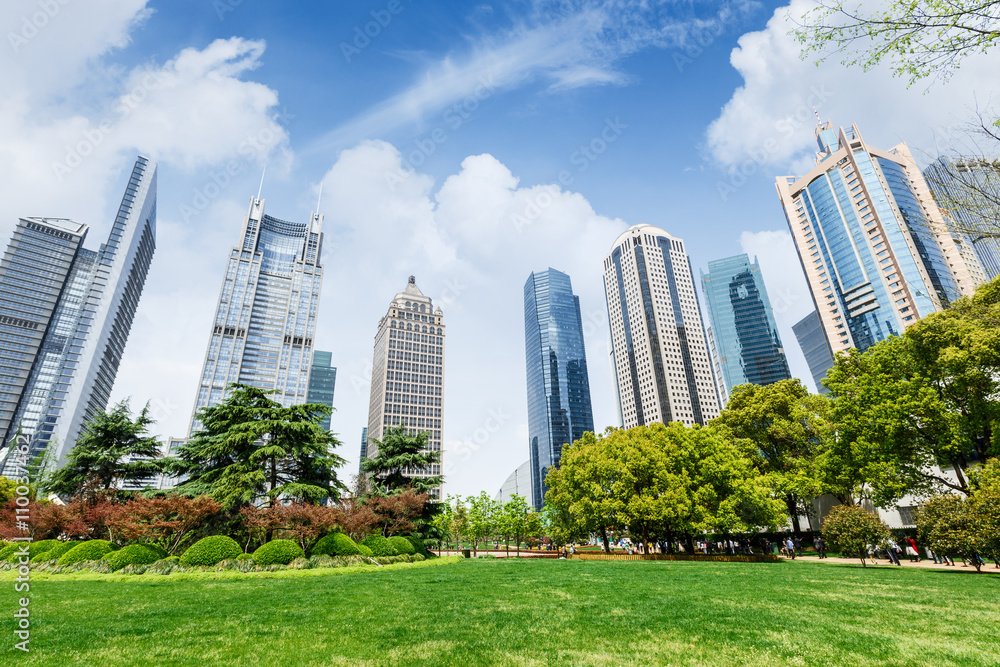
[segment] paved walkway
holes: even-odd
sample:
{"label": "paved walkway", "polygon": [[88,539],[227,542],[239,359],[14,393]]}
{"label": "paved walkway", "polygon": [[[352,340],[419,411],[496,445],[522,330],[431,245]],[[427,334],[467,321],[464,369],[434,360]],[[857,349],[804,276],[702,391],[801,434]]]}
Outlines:
{"label": "paved walkway", "polygon": [[[901,568],[913,567],[954,571],[968,571],[975,572],[975,568],[971,565],[963,565],[959,559],[954,566],[946,566],[942,564],[935,564],[932,560],[922,559],[917,562],[901,559]],[[860,559],[833,557],[820,559],[814,555],[807,555],[794,559],[798,561],[813,562],[835,564],[860,564]],[[982,568],[981,573],[1000,573],[992,561],[988,561]],[[879,567],[898,567],[891,564],[888,560],[883,558],[876,561],[873,566]],[[873,564],[872,560],[865,561],[870,568]],[[786,557],[782,560],[791,560]]]}

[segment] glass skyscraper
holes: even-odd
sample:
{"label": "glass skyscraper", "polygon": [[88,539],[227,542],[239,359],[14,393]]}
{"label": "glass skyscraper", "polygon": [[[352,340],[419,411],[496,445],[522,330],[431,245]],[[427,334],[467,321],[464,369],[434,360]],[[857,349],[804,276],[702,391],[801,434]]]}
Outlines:
{"label": "glass skyscraper", "polygon": [[323,216],[313,212],[308,223],[289,222],[264,214],[264,199],[253,199],[243,223],[239,244],[230,251],[195,402],[191,431],[199,430],[197,410],[223,401],[230,383],[239,383],[277,392],[272,398],[285,406],[306,403],[308,393],[316,320],[324,267],[320,264]]}
{"label": "glass skyscraper", "polygon": [[720,402],[691,266],[683,241],[654,226],[640,223],[629,228],[616,239],[610,253],[604,258],[604,281],[610,324],[614,377],[623,427],[678,421],[688,425],[704,425],[720,414]]}
{"label": "glass skyscraper", "polygon": [[975,256],[975,260],[967,258],[967,264],[974,265],[978,263],[983,272],[975,282],[985,282],[1000,276],[1000,239],[997,235],[1000,231],[1000,160],[990,161],[973,157],[949,158],[942,157],[926,168],[923,173],[936,200],[945,211],[945,219],[959,243],[963,243]]}
{"label": "glass skyscraper", "polygon": [[544,482],[548,469],[559,464],[562,447],[580,438],[586,432],[594,432],[594,425],[579,298],[573,294],[570,276],[550,268],[545,271],[532,273],[524,285],[524,302],[528,416],[529,458],[531,478],[531,503],[538,510],[543,506],[546,488]]}
{"label": "glass skyscraper", "polygon": [[791,377],[787,362],[774,319],[772,309],[756,258],[752,264],[746,254],[708,262],[709,273],[701,272],[702,285],[706,296],[716,351],[726,395],[730,394],[735,386],[746,383],[766,385]]}
{"label": "glass skyscraper", "polygon": [[[314,351],[309,382],[306,403],[320,403],[332,408],[333,404],[337,370],[336,367],[332,367],[332,353],[324,351]],[[321,423],[324,429],[330,431],[331,417],[327,416]]]}
{"label": "glass skyscraper", "polygon": [[813,379],[819,393],[825,394],[829,392],[822,383],[829,369],[834,365],[834,360],[820,320],[816,312],[812,312],[793,326],[793,331],[807,362]]}
{"label": "glass skyscraper", "polygon": [[135,162],[107,241],[96,252],[82,248],[89,226],[64,219],[28,218],[20,220],[0,266],[0,430],[5,445],[19,432],[29,444],[32,457],[55,445],[54,459],[61,464],[87,421],[107,405],[155,248],[156,208],[156,164],[140,156]]}
{"label": "glass skyscraper", "polygon": [[868,146],[856,128],[835,130],[829,122],[815,129],[819,149],[813,170],[804,176],[778,178],[776,186],[820,320],[833,354],[854,347],[862,351],[974,290],[975,284],[929,190],[905,143],[887,151]]}
{"label": "glass skyscraper", "polygon": [[[381,318],[375,338],[366,449],[364,455],[372,459],[379,452],[375,440],[381,440],[386,427],[405,424],[412,432],[428,432],[427,451],[442,452],[443,414],[444,330],[442,309],[434,307],[432,299],[424,295],[416,285],[414,276],[410,276],[407,285],[390,303],[387,314]],[[426,469],[405,471],[410,476],[436,476],[442,474],[440,461]],[[432,490],[432,497],[441,498],[441,487]]]}

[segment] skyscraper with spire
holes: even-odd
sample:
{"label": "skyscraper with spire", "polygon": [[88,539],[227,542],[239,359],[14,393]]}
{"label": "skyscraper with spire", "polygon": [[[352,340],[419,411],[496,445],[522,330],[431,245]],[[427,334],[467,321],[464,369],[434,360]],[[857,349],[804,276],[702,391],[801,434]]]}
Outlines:
{"label": "skyscraper with spire", "polygon": [[201,428],[196,414],[201,408],[217,404],[225,398],[229,383],[239,383],[275,391],[274,400],[286,406],[307,402],[313,356],[313,345],[323,273],[321,262],[323,216],[317,212],[310,213],[309,222],[289,222],[265,214],[265,200],[258,198],[251,199],[238,244],[230,249],[195,401],[191,431]]}
{"label": "skyscraper with spire", "polygon": [[[374,343],[368,426],[365,435],[368,443],[363,455],[370,459],[377,457],[378,447],[374,441],[381,440],[386,427],[404,425],[414,432],[428,433],[427,451],[441,452],[443,427],[444,329],[442,309],[434,307],[432,299],[424,295],[416,284],[414,276],[410,276],[406,287],[392,299],[386,314],[380,320]],[[427,469],[406,471],[407,475],[420,477],[441,475],[441,461]],[[440,487],[431,492],[434,497],[440,498],[442,491]]]}
{"label": "skyscraper with spire", "polygon": [[778,177],[776,187],[816,308],[820,322],[833,354],[854,347],[862,351],[974,290],[974,281],[905,142],[889,150],[875,149],[863,140],[857,127],[834,129],[830,122],[817,126],[815,133],[818,146],[814,168],[802,177]]}

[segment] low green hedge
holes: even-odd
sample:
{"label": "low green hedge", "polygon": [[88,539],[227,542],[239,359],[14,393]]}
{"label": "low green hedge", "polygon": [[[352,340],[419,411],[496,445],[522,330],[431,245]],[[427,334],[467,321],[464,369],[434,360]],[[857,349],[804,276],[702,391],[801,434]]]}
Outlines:
{"label": "low green hedge", "polygon": [[321,538],[310,551],[312,555],[344,556],[359,555],[361,552],[357,544],[348,536],[342,533],[332,533]]}
{"label": "low green hedge", "polygon": [[380,535],[372,535],[361,542],[371,550],[374,557],[389,557],[399,555],[399,553],[389,540]]}
{"label": "low green hedge", "polygon": [[253,559],[252,555],[248,553],[243,553],[236,557],[236,560],[240,561],[251,560]]}
{"label": "low green hedge", "polygon": [[203,538],[188,548],[180,558],[180,563],[185,566],[213,566],[225,559],[238,557],[243,551],[239,544],[230,537],[222,535],[216,535]]}
{"label": "low green hedge", "polygon": [[281,539],[277,539],[266,543],[253,552],[253,561],[258,565],[264,566],[277,564],[286,565],[290,563],[297,558],[304,557],[304,552],[296,541]]}
{"label": "low green hedge", "polygon": [[388,538],[389,543],[393,546],[400,555],[411,555],[416,553],[414,546],[407,538],[400,536],[393,536]]}
{"label": "low green hedge", "polygon": [[0,561],[7,561],[11,554],[12,554],[20,549],[22,543],[11,543],[1,549],[0,550]]}
{"label": "low green hedge", "polygon": [[405,537],[412,545],[416,554],[422,555],[426,558],[431,555],[424,541],[418,537],[413,535],[405,536]]}
{"label": "low green hedge", "polygon": [[359,543],[357,546],[359,551],[359,555],[365,557],[370,558],[374,556],[372,549],[367,546],[367,545]]}
{"label": "low green hedge", "polygon": [[59,565],[69,565],[86,561],[99,560],[110,553],[115,550],[115,546],[111,543],[105,540],[89,540],[78,543],[72,548],[65,552],[58,561]]}
{"label": "low green hedge", "polygon": [[169,556],[168,552],[165,548],[158,544],[152,543],[138,543],[143,546],[154,551],[157,555],[158,559],[163,559]]}
{"label": "low green hedge", "polygon": [[62,542],[52,548],[47,550],[42,554],[37,557],[37,561],[32,562],[45,562],[58,559],[81,542],[75,541],[71,541],[69,542]]}
{"label": "low green hedge", "polygon": [[117,571],[128,565],[149,565],[161,559],[160,554],[151,545],[143,544],[132,544],[110,554],[107,558],[108,564],[112,571]]}

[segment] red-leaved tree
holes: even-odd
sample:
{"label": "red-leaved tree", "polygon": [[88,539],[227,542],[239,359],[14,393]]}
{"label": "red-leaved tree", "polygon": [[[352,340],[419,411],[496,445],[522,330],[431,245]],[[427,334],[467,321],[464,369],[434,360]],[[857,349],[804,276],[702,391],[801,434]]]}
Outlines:
{"label": "red-leaved tree", "polygon": [[117,506],[107,521],[108,526],[119,540],[150,542],[160,545],[171,554],[175,553],[208,521],[219,513],[221,506],[210,497],[205,495],[192,498],[176,495],[171,495],[160,498],[137,497],[122,505]]}

